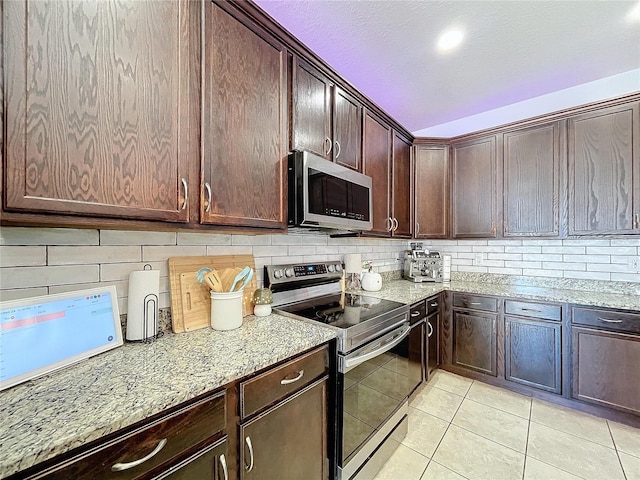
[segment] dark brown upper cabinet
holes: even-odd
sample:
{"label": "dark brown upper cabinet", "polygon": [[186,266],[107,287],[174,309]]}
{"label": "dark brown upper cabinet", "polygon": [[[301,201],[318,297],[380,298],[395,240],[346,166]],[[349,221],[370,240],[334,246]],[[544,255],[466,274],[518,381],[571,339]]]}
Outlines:
{"label": "dark brown upper cabinet", "polygon": [[352,96],[337,86],[326,76],[317,69],[296,56],[293,63],[292,120],[291,144],[293,149],[307,150],[332,161],[358,171],[362,171],[362,105]]}
{"label": "dark brown upper cabinet", "polygon": [[414,184],[415,198],[414,210],[415,214],[415,238],[447,238],[449,231],[449,147],[442,145],[414,145],[415,180]]}
{"label": "dark brown upper cabinet", "polygon": [[188,195],[192,194],[197,170],[199,138],[199,66],[200,42],[199,5],[189,1],[114,1],[69,3],[53,1],[3,2],[3,29],[5,88],[4,211],[55,215],[41,218],[50,223],[56,215],[184,222],[190,221]]}
{"label": "dark brown upper cabinet", "polygon": [[534,127],[506,132],[503,138],[503,173],[504,177],[503,214],[503,237],[536,236],[557,237],[560,233],[559,211],[560,197],[560,167],[565,157],[561,151],[561,122],[554,122]]}
{"label": "dark brown upper cabinet", "polygon": [[412,226],[412,203],[413,195],[411,169],[411,142],[394,130],[393,137],[392,168],[391,215],[393,224],[392,233],[393,237],[402,237],[411,238],[413,229]]}
{"label": "dark brown upper cabinet", "polygon": [[452,238],[496,238],[497,208],[497,168],[498,164],[496,142],[496,135],[452,144]]}
{"label": "dark brown upper cabinet", "polygon": [[284,228],[286,224],[286,167],[288,131],[287,110],[287,50],[275,38],[234,10],[233,4],[222,2],[205,2],[205,39],[203,89],[202,176],[200,214],[202,223],[274,228]]}
{"label": "dark brown upper cabinet", "polygon": [[568,150],[569,218],[568,231],[569,235],[624,234],[640,234],[640,128],[639,107],[640,103],[636,101],[619,106],[606,108],[583,114],[570,117],[568,121]]}

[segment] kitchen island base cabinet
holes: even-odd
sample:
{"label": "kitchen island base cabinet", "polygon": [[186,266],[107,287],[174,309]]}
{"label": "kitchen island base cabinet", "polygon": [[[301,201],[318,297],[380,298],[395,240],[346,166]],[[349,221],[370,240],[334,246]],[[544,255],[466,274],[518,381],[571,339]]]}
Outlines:
{"label": "kitchen island base cabinet", "polygon": [[240,479],[317,480],[329,478],[328,463],[326,458],[327,446],[327,423],[326,410],[328,390],[326,378],[320,380],[250,421],[240,426]]}

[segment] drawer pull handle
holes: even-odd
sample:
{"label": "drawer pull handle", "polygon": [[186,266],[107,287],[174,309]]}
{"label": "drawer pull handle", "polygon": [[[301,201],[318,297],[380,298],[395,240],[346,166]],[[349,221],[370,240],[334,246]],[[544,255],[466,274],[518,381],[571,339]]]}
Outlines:
{"label": "drawer pull handle", "polygon": [[250,457],[250,464],[247,466],[245,463],[245,469],[247,472],[251,472],[254,466],[254,454],[252,444],[252,443],[249,436],[245,437],[245,442],[247,445],[249,449]]}
{"label": "drawer pull handle", "polygon": [[608,323],[612,323],[616,324],[623,323],[623,320],[619,320],[607,319],[599,317],[597,317],[597,319],[603,322]]}
{"label": "drawer pull handle", "polygon": [[167,442],[166,438],[160,440],[158,444],[154,449],[154,450],[144,457],[135,461],[127,463],[117,463],[112,466],[111,470],[115,472],[127,470],[135,467],[145,462],[153,457],[157,454],[163,449]]}
{"label": "drawer pull handle", "polygon": [[470,302],[466,300],[465,299],[465,304],[470,305],[480,305],[483,303],[479,302]]}
{"label": "drawer pull handle", "polygon": [[522,311],[527,311],[532,312],[541,313],[541,310],[532,308],[521,308]]}
{"label": "drawer pull handle", "polygon": [[438,303],[436,302],[432,303],[429,305],[432,307],[438,307]]}
{"label": "drawer pull handle", "polygon": [[219,458],[219,461],[222,467],[224,476],[224,480],[228,480],[228,472],[225,455],[223,454],[221,454]]}
{"label": "drawer pull handle", "polygon": [[304,370],[300,370],[298,374],[295,378],[289,379],[282,379],[280,383],[283,385],[286,385],[291,384],[296,382],[302,378],[304,374]]}
{"label": "drawer pull handle", "polygon": [[422,313],[418,311],[419,312],[412,312],[411,315],[412,318],[419,316]]}

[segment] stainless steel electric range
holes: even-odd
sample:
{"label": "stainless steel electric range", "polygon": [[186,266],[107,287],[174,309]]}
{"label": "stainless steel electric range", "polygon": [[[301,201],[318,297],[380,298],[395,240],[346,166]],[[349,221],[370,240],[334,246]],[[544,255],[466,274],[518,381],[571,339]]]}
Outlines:
{"label": "stainless steel electric range", "polygon": [[373,476],[390,456],[407,433],[408,396],[422,382],[422,371],[424,331],[420,319],[413,325],[409,315],[409,306],[398,302],[376,298],[362,293],[341,293],[342,264],[338,260],[322,263],[277,265],[265,266],[265,285],[271,288],[274,298],[274,308],[277,313],[305,321],[318,322],[336,331],[338,341],[336,419],[336,477],[340,480],[349,480]]}

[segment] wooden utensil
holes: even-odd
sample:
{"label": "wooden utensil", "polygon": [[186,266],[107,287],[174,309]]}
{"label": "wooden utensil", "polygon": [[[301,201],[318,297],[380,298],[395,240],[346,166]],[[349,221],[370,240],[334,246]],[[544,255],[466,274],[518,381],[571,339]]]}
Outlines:
{"label": "wooden utensil", "polygon": [[[205,266],[217,270],[222,283],[222,273],[224,269],[238,268],[229,281],[228,286],[245,265],[255,269],[255,261],[253,255],[230,255],[225,256],[172,257],[168,260],[171,295],[172,319],[173,331],[177,333],[193,330],[210,326],[210,287],[198,281],[196,273],[200,268]],[[245,288],[243,294],[243,315],[249,315],[253,313],[252,297],[257,285],[256,277],[254,276]],[[182,277],[182,273],[188,274]]]}
{"label": "wooden utensil", "polygon": [[222,282],[216,269],[209,271],[209,273],[205,274],[205,280],[212,290],[216,292],[224,292]]}

